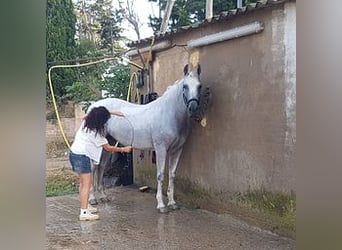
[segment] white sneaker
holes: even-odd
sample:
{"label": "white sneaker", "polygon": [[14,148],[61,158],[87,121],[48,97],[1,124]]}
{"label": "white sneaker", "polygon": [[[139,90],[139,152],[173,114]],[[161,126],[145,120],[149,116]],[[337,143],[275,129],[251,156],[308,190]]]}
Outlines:
{"label": "white sneaker", "polygon": [[88,204],[88,211],[91,213],[97,213],[98,211],[98,209],[97,208],[92,206],[93,205]]}
{"label": "white sneaker", "polygon": [[93,214],[88,211],[89,212],[84,212],[84,213],[79,215],[79,219],[80,221],[97,220],[99,219],[99,215]]}

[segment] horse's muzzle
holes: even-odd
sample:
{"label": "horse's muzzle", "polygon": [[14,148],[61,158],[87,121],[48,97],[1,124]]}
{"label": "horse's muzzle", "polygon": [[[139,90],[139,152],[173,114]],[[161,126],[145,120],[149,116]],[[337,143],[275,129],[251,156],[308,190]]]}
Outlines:
{"label": "horse's muzzle", "polygon": [[199,103],[198,99],[193,98],[191,99],[187,102],[187,104],[188,110],[190,114],[190,116],[191,116],[195,115],[199,108]]}

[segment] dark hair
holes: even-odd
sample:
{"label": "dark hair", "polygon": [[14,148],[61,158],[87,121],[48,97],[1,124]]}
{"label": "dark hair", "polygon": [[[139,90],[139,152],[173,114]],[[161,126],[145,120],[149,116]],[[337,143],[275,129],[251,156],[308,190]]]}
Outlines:
{"label": "dark hair", "polygon": [[110,117],[111,116],[109,111],[104,107],[102,106],[98,106],[100,107],[95,107],[89,112],[85,118],[84,129],[85,127],[87,132],[88,130],[96,132],[95,133],[95,137],[96,136],[98,132],[100,135],[105,136],[105,128],[104,126]]}

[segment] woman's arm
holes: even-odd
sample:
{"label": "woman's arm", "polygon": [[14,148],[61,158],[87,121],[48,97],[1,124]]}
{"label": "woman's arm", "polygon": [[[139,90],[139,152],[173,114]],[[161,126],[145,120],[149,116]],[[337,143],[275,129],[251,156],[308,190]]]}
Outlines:
{"label": "woman's arm", "polygon": [[131,146],[119,147],[113,146],[107,143],[108,144],[104,144],[103,147],[106,151],[111,152],[127,153],[131,152],[132,148]]}
{"label": "woman's arm", "polygon": [[110,113],[111,115],[124,116],[124,114],[122,112],[118,111],[111,111]]}

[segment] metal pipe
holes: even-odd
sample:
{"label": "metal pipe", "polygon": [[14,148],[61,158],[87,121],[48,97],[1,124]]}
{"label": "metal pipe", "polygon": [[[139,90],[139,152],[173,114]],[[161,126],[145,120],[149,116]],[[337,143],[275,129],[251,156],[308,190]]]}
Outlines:
{"label": "metal pipe", "polygon": [[188,47],[198,47],[224,41],[252,34],[255,34],[261,32],[264,28],[263,24],[260,22],[256,21],[256,22],[241,26],[221,32],[206,36],[196,39],[188,41],[187,44]]}

